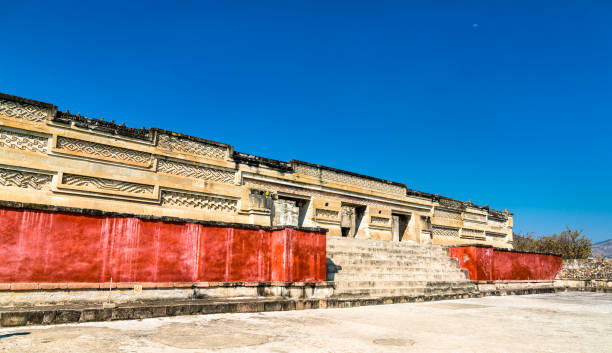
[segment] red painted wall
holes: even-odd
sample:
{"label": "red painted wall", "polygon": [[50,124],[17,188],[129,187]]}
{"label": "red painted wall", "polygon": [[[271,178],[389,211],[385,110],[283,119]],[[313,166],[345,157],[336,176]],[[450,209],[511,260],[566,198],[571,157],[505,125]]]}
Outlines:
{"label": "red painted wall", "polygon": [[102,217],[69,213],[0,208],[0,283],[36,282],[41,283],[74,282],[108,282],[112,276],[113,282],[219,282],[242,281],[273,281],[302,282],[325,281],[326,238],[324,233],[311,232],[289,229],[271,231],[209,226],[195,223],[176,223],[125,217]]}
{"label": "red painted wall", "polygon": [[553,280],[562,267],[562,260],[561,256],[518,252],[501,250],[485,247],[468,246],[470,247],[451,247],[449,251],[451,257],[458,258],[461,268],[468,270],[469,276],[471,280]]}
{"label": "red painted wall", "polygon": [[493,248],[471,247],[451,247],[449,251],[450,252],[450,256],[459,259],[460,268],[467,269],[471,280],[488,280],[492,278],[493,258]]}

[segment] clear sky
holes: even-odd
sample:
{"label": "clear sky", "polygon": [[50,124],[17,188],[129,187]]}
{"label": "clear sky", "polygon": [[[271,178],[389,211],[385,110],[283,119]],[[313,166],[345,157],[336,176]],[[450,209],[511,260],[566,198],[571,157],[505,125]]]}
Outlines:
{"label": "clear sky", "polygon": [[235,145],[235,150],[281,160],[299,159],[404,183],[412,188],[515,212],[515,231],[549,235],[568,226],[582,229],[596,242],[612,237],[612,1],[345,1],[228,1],[100,2],[96,4],[0,0],[0,31],[2,38],[0,61],[0,91],[55,104],[90,117],[102,117],[136,127],[158,127]]}

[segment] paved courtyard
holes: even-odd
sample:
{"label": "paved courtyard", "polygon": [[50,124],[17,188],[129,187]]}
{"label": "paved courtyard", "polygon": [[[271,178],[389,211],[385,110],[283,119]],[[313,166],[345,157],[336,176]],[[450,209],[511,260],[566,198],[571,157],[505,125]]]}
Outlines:
{"label": "paved courtyard", "polygon": [[0,352],[262,352],[612,352],[612,294],[580,293],[546,294],[544,295],[514,296],[364,307],[360,308],[195,316],[51,326],[43,326],[0,329]]}

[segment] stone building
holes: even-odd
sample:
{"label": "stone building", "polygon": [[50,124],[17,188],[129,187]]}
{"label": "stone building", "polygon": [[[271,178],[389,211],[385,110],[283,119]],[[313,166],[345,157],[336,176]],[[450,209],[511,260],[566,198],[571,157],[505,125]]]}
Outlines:
{"label": "stone building", "polygon": [[154,128],[138,129],[59,111],[54,105],[0,93],[0,201],[90,209],[103,211],[199,220],[265,225],[284,225],[327,228],[329,236],[379,239],[398,242],[431,243],[449,245],[476,243],[505,248],[512,248],[513,213],[409,189],[403,184],[295,160],[284,162],[238,152],[230,145]]}

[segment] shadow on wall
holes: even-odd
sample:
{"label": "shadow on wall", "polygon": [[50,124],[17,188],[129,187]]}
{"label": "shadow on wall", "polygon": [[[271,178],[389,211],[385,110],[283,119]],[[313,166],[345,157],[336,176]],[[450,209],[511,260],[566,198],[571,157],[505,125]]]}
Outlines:
{"label": "shadow on wall", "polygon": [[335,276],[338,272],[342,270],[341,266],[334,263],[331,259],[327,257],[326,260],[326,267],[327,271],[326,276],[326,281],[333,281],[335,280]]}

